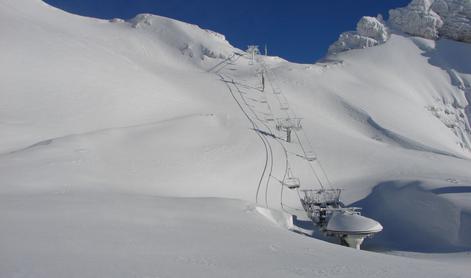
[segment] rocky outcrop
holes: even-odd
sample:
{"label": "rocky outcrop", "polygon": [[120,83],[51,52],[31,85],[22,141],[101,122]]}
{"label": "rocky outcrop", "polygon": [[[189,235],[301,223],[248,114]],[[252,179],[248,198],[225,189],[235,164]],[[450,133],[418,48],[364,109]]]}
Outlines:
{"label": "rocky outcrop", "polygon": [[394,27],[406,33],[423,37],[429,39],[437,39],[439,36],[438,29],[443,26],[443,21],[440,16],[433,11],[431,7],[433,0],[413,0],[407,7],[395,9],[389,11],[389,23]]}
{"label": "rocky outcrop", "polygon": [[360,49],[375,46],[384,43],[389,37],[389,33],[387,28],[381,16],[375,18],[366,16],[361,18],[357,25],[356,31],[346,32],[341,34],[337,42],[330,46],[329,50],[329,54],[333,54],[344,51],[352,49]]}
{"label": "rocky outcrop", "polygon": [[413,0],[408,6],[401,8],[390,10],[388,24],[385,24],[381,16],[375,18],[371,17],[364,17],[358,22],[356,31],[342,33],[337,41],[330,46],[328,53],[333,54],[353,49],[360,49],[375,46],[384,43],[389,37],[388,26],[408,34],[434,40],[444,37],[449,39],[471,43],[471,0]]}
{"label": "rocky outcrop", "polygon": [[406,33],[417,36],[423,37],[429,39],[436,39],[443,37],[455,40],[467,42],[471,42],[471,0],[414,0],[406,7],[390,10],[389,15],[389,23],[394,27]]}

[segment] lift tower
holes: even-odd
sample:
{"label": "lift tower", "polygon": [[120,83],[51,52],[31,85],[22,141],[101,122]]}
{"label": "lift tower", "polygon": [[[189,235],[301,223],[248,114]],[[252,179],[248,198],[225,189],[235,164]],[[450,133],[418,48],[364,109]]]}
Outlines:
{"label": "lift tower", "polygon": [[276,128],[277,130],[286,132],[286,140],[289,144],[291,141],[291,134],[292,130],[299,130],[302,128],[301,123],[302,118],[283,118],[281,119],[277,119],[276,122]]}
{"label": "lift tower", "polygon": [[255,56],[260,54],[259,46],[257,45],[249,45],[247,50],[246,52],[251,56],[251,60],[250,64],[253,65],[255,60]]}
{"label": "lift tower", "polygon": [[301,190],[304,195],[301,199],[302,205],[308,216],[320,229],[326,236],[337,237],[342,245],[348,246],[360,250],[360,246],[365,238],[373,236],[383,230],[382,225],[373,219],[361,216],[360,208],[352,207],[345,207],[340,201],[341,189],[323,189],[314,190]]}

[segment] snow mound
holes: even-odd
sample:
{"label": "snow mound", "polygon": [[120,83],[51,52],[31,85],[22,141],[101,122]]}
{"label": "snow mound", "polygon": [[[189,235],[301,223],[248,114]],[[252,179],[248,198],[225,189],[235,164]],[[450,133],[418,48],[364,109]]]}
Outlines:
{"label": "snow mound", "polygon": [[369,197],[354,205],[360,205],[369,212],[369,216],[375,218],[384,225],[384,231],[376,236],[372,241],[373,245],[375,241],[388,242],[389,246],[396,249],[435,252],[446,252],[470,249],[471,243],[470,233],[471,225],[471,215],[469,211],[452,200],[454,195],[461,193],[464,197],[471,191],[470,187],[453,181],[447,186],[440,182],[422,181],[386,181],[377,185]]}
{"label": "snow mound", "polygon": [[381,16],[380,15],[376,18],[367,16],[362,17],[360,21],[357,24],[357,30],[355,31],[346,32],[341,34],[337,42],[330,46],[329,50],[329,54],[333,54],[344,51],[352,49],[360,49],[375,46],[383,43],[388,40],[389,34],[388,30],[385,25]]}
{"label": "snow mound", "polygon": [[414,0],[406,7],[390,10],[390,17],[389,21],[392,26],[404,32],[412,35],[419,36],[429,39],[437,39],[440,37],[444,37],[460,41],[471,42],[471,1],[467,0]]}

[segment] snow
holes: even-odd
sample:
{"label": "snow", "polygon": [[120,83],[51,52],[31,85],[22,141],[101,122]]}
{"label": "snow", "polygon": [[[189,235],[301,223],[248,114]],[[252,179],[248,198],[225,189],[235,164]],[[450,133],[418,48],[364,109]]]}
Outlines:
{"label": "snow", "polygon": [[[443,39],[437,41],[395,34],[377,47],[353,50],[330,55],[322,62],[312,65],[293,64],[276,57],[260,58],[272,74],[265,76],[265,92],[261,92],[261,62],[253,64],[220,35],[192,25],[153,15],[140,15],[130,21],[93,19],[65,13],[38,0],[0,0],[0,72],[2,79],[0,86],[0,228],[0,277],[183,277],[255,277],[444,277],[467,277],[471,229],[470,218],[471,157],[469,132],[471,81],[470,44]],[[309,226],[296,192],[282,187],[279,181],[287,174],[287,160],[294,176],[301,180],[301,189],[319,189],[311,165],[324,185],[343,188],[342,203],[363,206],[363,214],[380,222],[385,229],[372,239],[365,240],[364,247],[378,252],[356,251],[323,241]],[[302,130],[293,134],[293,143],[287,144],[280,139],[285,137],[268,118],[286,118],[286,113],[303,118]],[[314,154],[319,160],[308,162],[302,158],[308,153]],[[375,22],[368,30],[380,30]]]}
{"label": "snow", "polygon": [[433,1],[429,0],[413,0],[407,7],[395,9],[389,11],[390,21],[392,25],[402,31],[413,35],[417,35],[429,39],[437,39],[439,36],[439,29],[444,25],[442,18],[435,12],[431,8]]}
{"label": "snow", "polygon": [[403,32],[412,35],[432,40],[436,40],[440,38],[447,38],[453,40],[467,42],[471,42],[471,3],[467,0],[413,0],[408,6],[390,10],[389,13],[389,19],[386,24],[380,14],[377,18],[363,16],[357,24],[357,31],[342,33],[337,41],[330,46],[328,53],[333,54],[354,49],[361,49],[376,46],[382,44],[387,41],[391,32]]}
{"label": "snow", "polygon": [[326,228],[328,231],[339,232],[356,232],[361,234],[374,233],[380,232],[383,228],[379,223],[369,218],[364,217],[360,215],[347,213],[338,213],[333,215]]}
{"label": "snow", "polygon": [[467,0],[413,0],[407,7],[390,10],[390,17],[389,21],[392,25],[400,30],[409,34],[423,37],[429,39],[436,39],[440,37],[444,37],[460,41],[471,42],[471,3]]}
{"label": "snow", "polygon": [[346,32],[341,34],[337,42],[330,46],[329,51],[330,54],[334,54],[340,52],[352,49],[359,49],[366,48],[378,45],[384,43],[389,37],[389,32],[383,21],[380,15],[376,18],[365,16],[360,19],[360,20],[357,24],[357,28],[356,32]]}
{"label": "snow", "polygon": [[444,20],[444,24],[441,29],[440,32],[442,35],[448,38],[460,41],[471,42],[471,2],[464,0],[453,0],[449,1],[441,0],[436,0],[432,7]]}
{"label": "snow", "polygon": [[278,227],[265,219],[257,213],[252,205],[240,201],[204,198],[198,199],[166,198],[136,195],[100,194],[91,196],[87,194],[59,195],[42,195],[2,196],[0,204],[0,218],[4,225],[1,231],[0,274],[4,277],[171,277],[332,277],[367,277],[412,275],[427,277],[424,273],[432,273],[437,277],[464,277],[468,268],[458,265],[451,270],[446,263],[398,257],[359,251],[307,238]]}
{"label": "snow", "polygon": [[389,34],[387,29],[384,24],[383,20],[381,16],[379,16],[376,18],[364,16],[357,24],[357,31],[360,35],[372,38],[376,40],[380,43],[384,43],[388,38]]}

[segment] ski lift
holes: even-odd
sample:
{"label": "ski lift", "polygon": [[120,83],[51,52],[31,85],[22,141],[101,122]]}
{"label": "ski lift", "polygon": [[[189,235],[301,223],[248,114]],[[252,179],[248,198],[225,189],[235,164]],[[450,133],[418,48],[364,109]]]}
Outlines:
{"label": "ski lift", "polygon": [[317,155],[312,151],[307,151],[304,153],[304,157],[307,161],[311,162],[317,160]]}
{"label": "ski lift", "polygon": [[302,203],[310,206],[327,207],[329,206],[334,208],[338,208],[341,206],[340,199],[341,189],[319,189],[317,190],[311,189],[307,190],[302,190],[304,197],[302,199]]}
{"label": "ski lift", "polygon": [[302,118],[279,118],[278,117],[276,126],[277,130],[284,131],[289,130],[287,129],[294,130],[298,130],[302,128],[301,123]]}
{"label": "ski lift", "polygon": [[294,130],[298,130],[302,128],[301,123],[302,118],[285,118],[281,119],[277,119],[276,128],[276,129],[280,131],[285,131],[287,135],[286,140],[288,143],[291,142],[291,131]]}
{"label": "ski lift", "polygon": [[255,60],[255,56],[260,54],[259,47],[256,45],[249,45],[247,50],[246,52],[250,55],[251,59],[250,61],[250,65],[253,65]]}
{"label": "ski lift", "polygon": [[289,106],[288,103],[286,103],[282,102],[281,104],[280,102],[280,110],[285,110],[283,111],[289,110]]}
{"label": "ski lift", "polygon": [[292,176],[292,173],[290,168],[288,168],[288,176],[283,180],[282,185],[287,187],[290,189],[296,189],[300,187],[300,179],[296,177]]}
{"label": "ski lift", "polygon": [[380,232],[383,228],[380,223],[372,219],[360,215],[360,209],[355,207],[344,207],[340,200],[341,189],[321,189],[319,190],[302,190],[305,196],[301,198],[301,202],[308,216],[320,229],[326,236],[330,236],[337,237],[342,245],[348,246],[360,250],[360,246],[365,238],[370,237]]}
{"label": "ski lift", "polygon": [[281,95],[279,96],[277,96],[278,101],[279,101],[281,111],[282,110],[288,110],[289,108],[289,104],[285,96]]}
{"label": "ski lift", "polygon": [[272,88],[273,94],[278,95],[282,94],[281,93],[281,91],[277,85],[273,84],[273,82],[271,82],[272,84]]}

